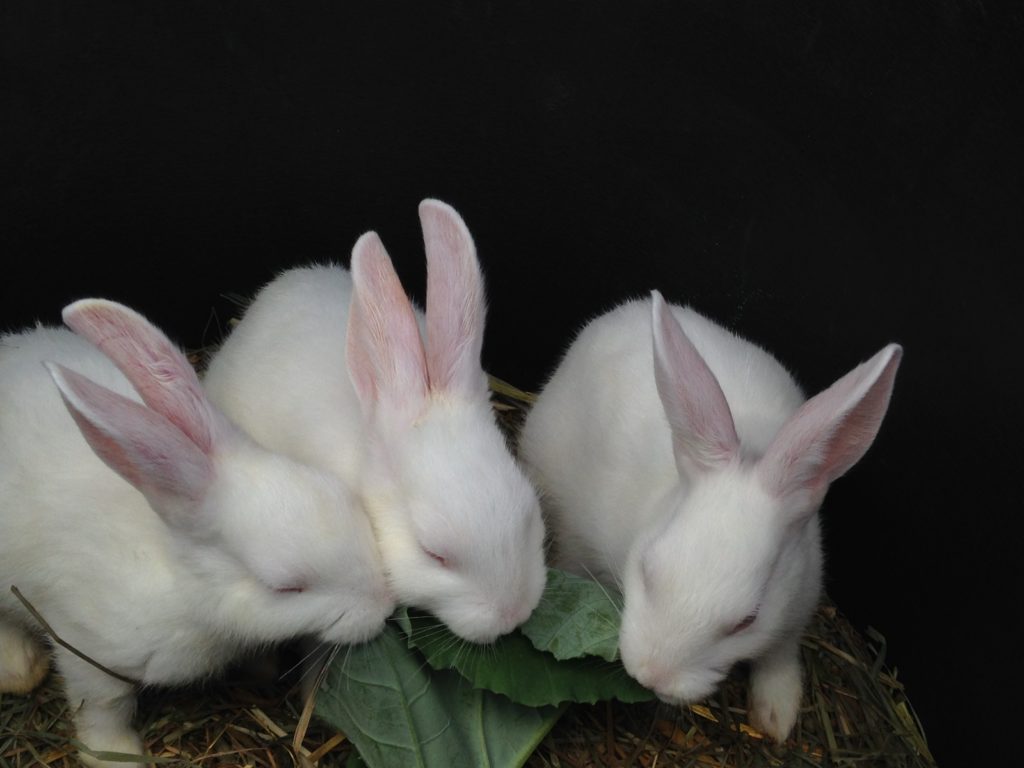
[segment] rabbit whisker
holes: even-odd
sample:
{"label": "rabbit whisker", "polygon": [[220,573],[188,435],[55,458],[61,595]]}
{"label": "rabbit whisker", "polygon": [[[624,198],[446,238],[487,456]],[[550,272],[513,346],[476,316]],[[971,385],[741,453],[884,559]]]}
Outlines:
{"label": "rabbit whisker", "polygon": [[[303,656],[294,664],[280,674],[278,679],[282,680],[294,672],[315,657],[322,657],[327,655],[330,645],[325,641],[319,641],[314,645],[310,651]],[[307,668],[302,674],[303,678],[311,671]]]}
{"label": "rabbit whisker", "polygon": [[586,572],[588,576],[600,589],[610,604],[621,618],[622,610],[618,603],[614,600],[603,584],[598,580],[586,565],[582,565],[583,568]]}

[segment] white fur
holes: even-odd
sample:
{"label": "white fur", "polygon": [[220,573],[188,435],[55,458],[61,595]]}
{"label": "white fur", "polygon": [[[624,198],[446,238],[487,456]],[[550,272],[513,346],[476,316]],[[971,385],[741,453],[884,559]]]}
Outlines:
{"label": "white fur", "polygon": [[[66,329],[39,327],[0,338],[0,644],[0,690],[27,690],[41,679],[37,625],[9,590],[14,584],[64,640],[105,666],[142,684],[178,684],[212,675],[242,651],[302,634],[313,634],[330,643],[358,642],[378,633],[393,607],[368,519],[335,477],[261,448],[205,402],[195,380],[195,405],[212,438],[204,453],[162,415],[146,408],[124,374],[96,347]],[[141,743],[130,727],[136,689],[55,647],[80,740],[93,750],[141,752]],[[67,409],[102,443],[113,433],[123,438],[122,454],[149,455],[151,428],[178,436],[169,445],[193,452],[205,469],[163,473],[172,479],[158,489],[146,480],[127,482],[116,450],[109,466],[95,454]],[[163,336],[132,311],[109,302],[87,301],[71,305],[113,316],[171,347]],[[168,383],[187,362],[176,350],[152,370],[153,382]],[[168,464],[166,450],[151,451],[154,464]],[[275,589],[303,586],[304,592],[277,593]],[[151,477],[143,460],[139,477]],[[92,766],[106,763],[83,757]]]}
{"label": "white fur", "polygon": [[[752,659],[752,719],[757,726],[780,741],[789,734],[798,713],[801,686],[797,640],[818,601],[823,561],[817,510],[829,482],[854,463],[872,442],[887,404],[901,349],[892,345],[807,404],[791,376],[769,354],[687,308],[665,305],[656,292],[653,299],[627,302],[588,324],[577,337],[528,416],[520,441],[521,456],[542,492],[560,566],[622,586],[625,598],[620,644],[625,669],[668,701],[690,702],[709,695],[737,661]],[[729,634],[731,630],[756,612],[752,625]]]}
{"label": "white fur", "polygon": [[[353,273],[337,266],[314,266],[286,271],[262,290],[209,366],[204,383],[214,401],[265,445],[338,475],[361,495],[372,520],[393,591],[401,602],[430,610],[462,638],[485,643],[525,621],[539,600],[544,585],[543,528],[536,494],[511,455],[494,419],[479,355],[484,319],[482,282],[472,241],[457,213],[442,203],[426,200],[419,206],[428,258],[428,313],[413,311],[376,234],[363,235],[353,251]],[[445,565],[430,557],[430,552],[445,558]]]}

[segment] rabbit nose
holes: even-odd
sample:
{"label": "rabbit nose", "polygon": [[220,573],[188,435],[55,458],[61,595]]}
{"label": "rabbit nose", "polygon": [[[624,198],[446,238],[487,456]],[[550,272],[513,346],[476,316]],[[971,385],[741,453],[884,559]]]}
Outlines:
{"label": "rabbit nose", "polygon": [[653,662],[642,662],[633,669],[626,670],[643,686],[658,693],[660,697],[666,688],[667,676],[666,671]]}
{"label": "rabbit nose", "polygon": [[528,619],[532,612],[522,605],[508,606],[501,611],[501,617],[503,624],[508,629],[505,631],[510,631],[521,625]]}
{"label": "rabbit nose", "polygon": [[385,606],[387,606],[388,613],[391,613],[397,603],[395,596],[390,588],[384,587],[376,590],[373,595],[372,598],[375,603]]}
{"label": "rabbit nose", "polygon": [[495,639],[514,630],[518,625],[514,611],[507,609],[500,609],[494,616],[493,626]]}

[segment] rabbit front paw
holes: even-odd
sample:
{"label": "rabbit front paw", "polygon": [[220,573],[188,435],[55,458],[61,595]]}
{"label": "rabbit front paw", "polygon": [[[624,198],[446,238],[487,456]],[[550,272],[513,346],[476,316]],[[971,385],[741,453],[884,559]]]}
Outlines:
{"label": "rabbit front paw", "polygon": [[798,717],[802,692],[802,683],[799,662],[795,657],[782,660],[776,659],[753,666],[751,674],[749,717],[750,724],[756,729],[780,743],[788,737],[794,726]]}

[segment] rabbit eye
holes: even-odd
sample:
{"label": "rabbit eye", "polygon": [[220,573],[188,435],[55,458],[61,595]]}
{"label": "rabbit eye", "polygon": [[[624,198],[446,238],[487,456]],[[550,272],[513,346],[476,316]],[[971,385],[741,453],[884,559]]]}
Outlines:
{"label": "rabbit eye", "polygon": [[425,547],[422,547],[423,552],[429,557],[439,563],[443,567],[448,567],[449,563],[447,558],[434,552],[430,550]]}
{"label": "rabbit eye", "polygon": [[733,627],[727,634],[732,635],[740,632],[751,626],[757,618],[757,610],[747,616]]}
{"label": "rabbit eye", "polygon": [[296,594],[305,592],[305,587],[296,585],[297,586],[292,586],[276,588],[274,590],[275,593],[280,594]]}

